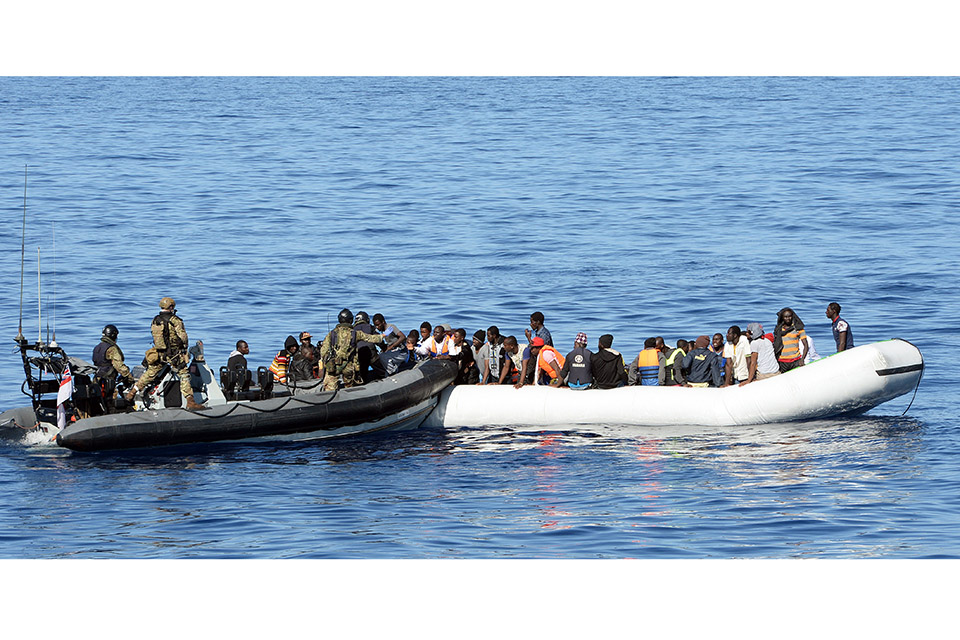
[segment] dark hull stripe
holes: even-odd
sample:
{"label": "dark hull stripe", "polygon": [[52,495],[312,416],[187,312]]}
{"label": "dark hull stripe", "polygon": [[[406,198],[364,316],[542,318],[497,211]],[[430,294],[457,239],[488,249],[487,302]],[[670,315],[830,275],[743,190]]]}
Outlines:
{"label": "dark hull stripe", "polygon": [[923,370],[924,366],[923,363],[919,363],[900,367],[878,370],[875,372],[880,376],[893,375]]}

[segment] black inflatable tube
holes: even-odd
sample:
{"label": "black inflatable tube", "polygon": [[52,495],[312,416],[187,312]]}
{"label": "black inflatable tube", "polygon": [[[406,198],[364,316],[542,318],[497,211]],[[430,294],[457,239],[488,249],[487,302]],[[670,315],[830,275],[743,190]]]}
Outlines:
{"label": "black inflatable tube", "polygon": [[229,403],[200,412],[190,412],[180,409],[168,409],[103,416],[81,420],[65,428],[57,437],[58,445],[77,451],[96,451],[145,447],[164,447],[173,445],[276,436],[336,429],[380,420],[414,406],[435,395],[452,382],[457,373],[456,362],[449,360],[430,360],[411,370],[365,385],[335,392],[303,393],[295,396],[245,403]]}

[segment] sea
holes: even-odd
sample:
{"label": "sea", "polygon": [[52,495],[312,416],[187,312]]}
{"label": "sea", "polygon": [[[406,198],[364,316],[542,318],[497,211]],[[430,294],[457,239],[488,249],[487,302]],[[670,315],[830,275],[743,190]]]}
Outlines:
{"label": "sea", "polygon": [[0,410],[23,405],[22,368],[13,340],[20,326],[29,339],[54,337],[67,353],[89,360],[105,323],[115,324],[128,362],[137,364],[150,344],[149,325],[163,296],[174,297],[191,339],[203,341],[208,363],[223,366],[237,339],[249,342],[251,364],[267,366],[288,335],[308,331],[320,341],[343,308],[381,314],[407,332],[426,321],[521,336],[537,310],[563,352],[584,331],[592,347],[605,332],[629,362],[652,335],[673,342],[759,321],[772,331],[778,309],[793,308],[822,356],[836,351],[825,306],[838,301],[858,344],[903,337],[921,348],[927,367],[918,390],[857,417],[737,428],[503,427],[428,429],[298,444],[206,445],[176,450],[86,454],[19,440],[0,441],[0,559],[515,559],[762,560],[954,559],[960,556],[960,500],[957,355],[960,351],[957,214],[960,209],[960,79],[938,77],[0,77],[0,288],[0,329],[8,341],[0,356]]}

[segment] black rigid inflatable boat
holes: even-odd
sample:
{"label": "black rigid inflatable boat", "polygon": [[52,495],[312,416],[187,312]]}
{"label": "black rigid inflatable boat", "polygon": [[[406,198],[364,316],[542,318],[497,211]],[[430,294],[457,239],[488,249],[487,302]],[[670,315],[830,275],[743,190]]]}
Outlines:
{"label": "black rigid inflatable boat", "polygon": [[338,437],[374,431],[407,429],[419,426],[435,406],[439,392],[453,381],[456,374],[456,363],[449,360],[429,360],[408,371],[357,387],[324,392],[318,382],[312,387],[293,389],[287,396],[251,401],[230,401],[196,412],[175,408],[168,408],[98,416],[79,420],[66,426],[56,437],[58,445],[79,451],[95,451],[144,447],[162,447],[192,443],[213,442],[285,440],[294,441]]}

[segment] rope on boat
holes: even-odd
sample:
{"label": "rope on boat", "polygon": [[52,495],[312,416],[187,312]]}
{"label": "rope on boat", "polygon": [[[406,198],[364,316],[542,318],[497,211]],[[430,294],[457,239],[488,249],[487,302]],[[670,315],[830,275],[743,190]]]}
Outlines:
{"label": "rope on boat", "polygon": [[[905,416],[908,411],[912,405],[916,397],[923,374],[925,367],[924,365],[920,370],[920,375],[912,397],[910,402],[907,407],[904,411],[901,417]],[[918,347],[912,343],[907,342],[917,349],[921,356],[921,364],[923,364],[923,358],[922,353]]]}
{"label": "rope on boat", "polygon": [[255,411],[263,413],[273,413],[278,411],[288,405],[291,401],[295,401],[312,406],[322,406],[328,404],[333,401],[339,392],[339,386],[327,401],[319,402],[311,402],[301,397],[291,395],[282,403],[277,407],[273,409],[262,409],[250,404],[235,403],[229,410],[221,414],[213,414],[205,413],[205,410],[192,410],[184,408],[184,410],[204,418],[222,418],[227,416],[237,409],[242,406]]}

